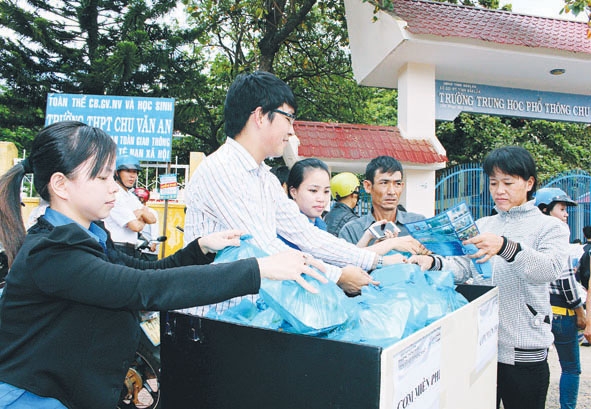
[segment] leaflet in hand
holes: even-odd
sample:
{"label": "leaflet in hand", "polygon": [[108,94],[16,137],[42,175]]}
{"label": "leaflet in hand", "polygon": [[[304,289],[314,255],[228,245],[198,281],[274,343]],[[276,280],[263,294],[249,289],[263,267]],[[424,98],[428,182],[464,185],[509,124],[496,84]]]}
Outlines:
{"label": "leaflet in hand", "polygon": [[405,224],[405,226],[413,237],[424,245],[427,249],[436,254],[444,256],[453,256],[469,254],[476,252],[474,246],[466,246],[462,244],[462,241],[480,234],[471,213],[465,202],[463,202],[431,218],[424,220]]}
{"label": "leaflet in hand", "polygon": [[[462,242],[479,234],[479,231],[475,223],[471,213],[466,203],[461,201],[461,203],[434,217],[424,220],[405,224],[405,226],[413,237],[424,245],[427,249],[436,254],[443,256],[458,256],[477,253],[478,248],[471,244],[465,246]],[[480,275],[484,278],[490,278],[492,274],[492,267],[489,261],[484,263],[480,263],[473,259],[474,266]]]}

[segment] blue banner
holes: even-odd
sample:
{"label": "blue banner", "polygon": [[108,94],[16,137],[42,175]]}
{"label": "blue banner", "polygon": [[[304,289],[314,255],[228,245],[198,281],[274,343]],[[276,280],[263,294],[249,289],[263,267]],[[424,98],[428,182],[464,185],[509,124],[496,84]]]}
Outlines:
{"label": "blue banner", "polygon": [[462,112],[468,112],[503,116],[560,121],[591,123],[591,96],[510,88],[436,80],[436,120],[453,120]]}
{"label": "blue banner", "polygon": [[110,135],[117,144],[119,155],[126,154],[134,155],[143,161],[160,162],[170,162],[171,154],[174,112],[174,99],[170,98],[125,97],[121,96],[66,94],[53,94],[48,94],[46,110],[45,125],[65,120],[76,120],[101,129]]}

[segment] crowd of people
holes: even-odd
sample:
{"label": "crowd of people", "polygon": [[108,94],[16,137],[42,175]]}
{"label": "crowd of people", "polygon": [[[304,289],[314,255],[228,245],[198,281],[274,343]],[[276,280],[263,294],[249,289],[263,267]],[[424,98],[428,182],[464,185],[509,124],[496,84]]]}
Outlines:
{"label": "crowd of people", "polygon": [[[508,409],[544,409],[549,382],[548,350],[554,342],[561,363],[560,409],[576,408],[580,371],[578,331],[591,341],[591,316],[585,316],[579,282],[588,287],[591,227],[584,232],[588,241],[580,259],[570,255],[567,207],[577,204],[559,189],[537,189],[538,180],[535,161],[525,148],[509,145],[489,152],[483,163],[496,213],[476,221],[480,233],[464,242],[478,249],[472,255],[447,257],[431,253],[405,228],[407,223],[424,220],[426,216],[406,210],[401,201],[405,186],[403,165],[391,156],[379,156],[369,161],[362,180],[348,171],[332,176],[325,162],[311,158],[300,160],[291,167],[269,169],[264,160],[281,156],[293,131],[298,107],[292,90],[280,79],[266,71],[240,74],[228,89],[224,107],[226,141],[217,151],[206,157],[191,177],[186,192],[185,247],[169,257],[144,259],[136,255],[138,233],[155,235],[148,227],[158,220],[146,205],[149,192],[134,189],[141,163],[128,155],[116,155],[116,143],[103,131],[78,122],[58,122],[43,129],[34,140],[30,156],[0,177],[0,238],[9,268],[0,302],[0,408],[115,408],[129,363],[139,341],[138,312],[144,310],[171,310],[199,306],[197,314],[221,313],[247,297],[255,302],[262,278],[294,280],[309,291],[316,291],[301,275],[308,274],[323,282],[332,281],[351,297],[360,293],[365,286],[376,284],[371,272],[389,264],[416,263],[423,269],[453,271],[456,283],[488,284],[499,288],[499,336],[497,373],[497,407]],[[34,173],[35,188],[47,205],[25,233],[20,206],[20,184],[25,173]],[[270,256],[243,260],[227,264],[212,264],[212,254],[225,247],[239,245],[239,237],[246,233]],[[371,210],[360,218],[355,212],[361,188],[371,197]],[[492,277],[484,276],[474,263],[492,263]],[[55,351],[68,351],[68,360]],[[591,292],[587,292],[586,306],[591,304]],[[79,371],[79,367],[92,374],[92,378]]]}

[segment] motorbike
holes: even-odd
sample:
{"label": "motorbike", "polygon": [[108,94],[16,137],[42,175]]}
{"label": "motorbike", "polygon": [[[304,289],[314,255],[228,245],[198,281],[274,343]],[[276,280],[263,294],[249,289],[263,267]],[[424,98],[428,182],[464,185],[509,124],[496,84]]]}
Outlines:
{"label": "motorbike", "polygon": [[[139,345],[133,362],[128,370],[124,383],[118,405],[118,409],[158,409],[160,405],[160,371],[161,367],[160,354],[160,313],[153,311],[142,311],[139,316],[142,332]],[[140,234],[136,249],[139,258],[145,258],[140,250],[150,248],[150,244],[154,242],[161,243],[167,240],[166,236],[162,236],[150,241]]]}

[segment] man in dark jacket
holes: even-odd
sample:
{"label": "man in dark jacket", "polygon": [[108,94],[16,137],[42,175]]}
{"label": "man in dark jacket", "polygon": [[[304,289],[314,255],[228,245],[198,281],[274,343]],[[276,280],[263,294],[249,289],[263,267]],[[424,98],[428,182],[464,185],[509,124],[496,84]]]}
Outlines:
{"label": "man in dark jacket", "polygon": [[324,219],[327,225],[327,231],[337,237],[341,228],[349,221],[359,217],[354,211],[359,199],[360,182],[355,174],[348,172],[343,172],[334,176],[331,180],[331,193],[334,200],[336,201],[332,208],[326,215]]}

